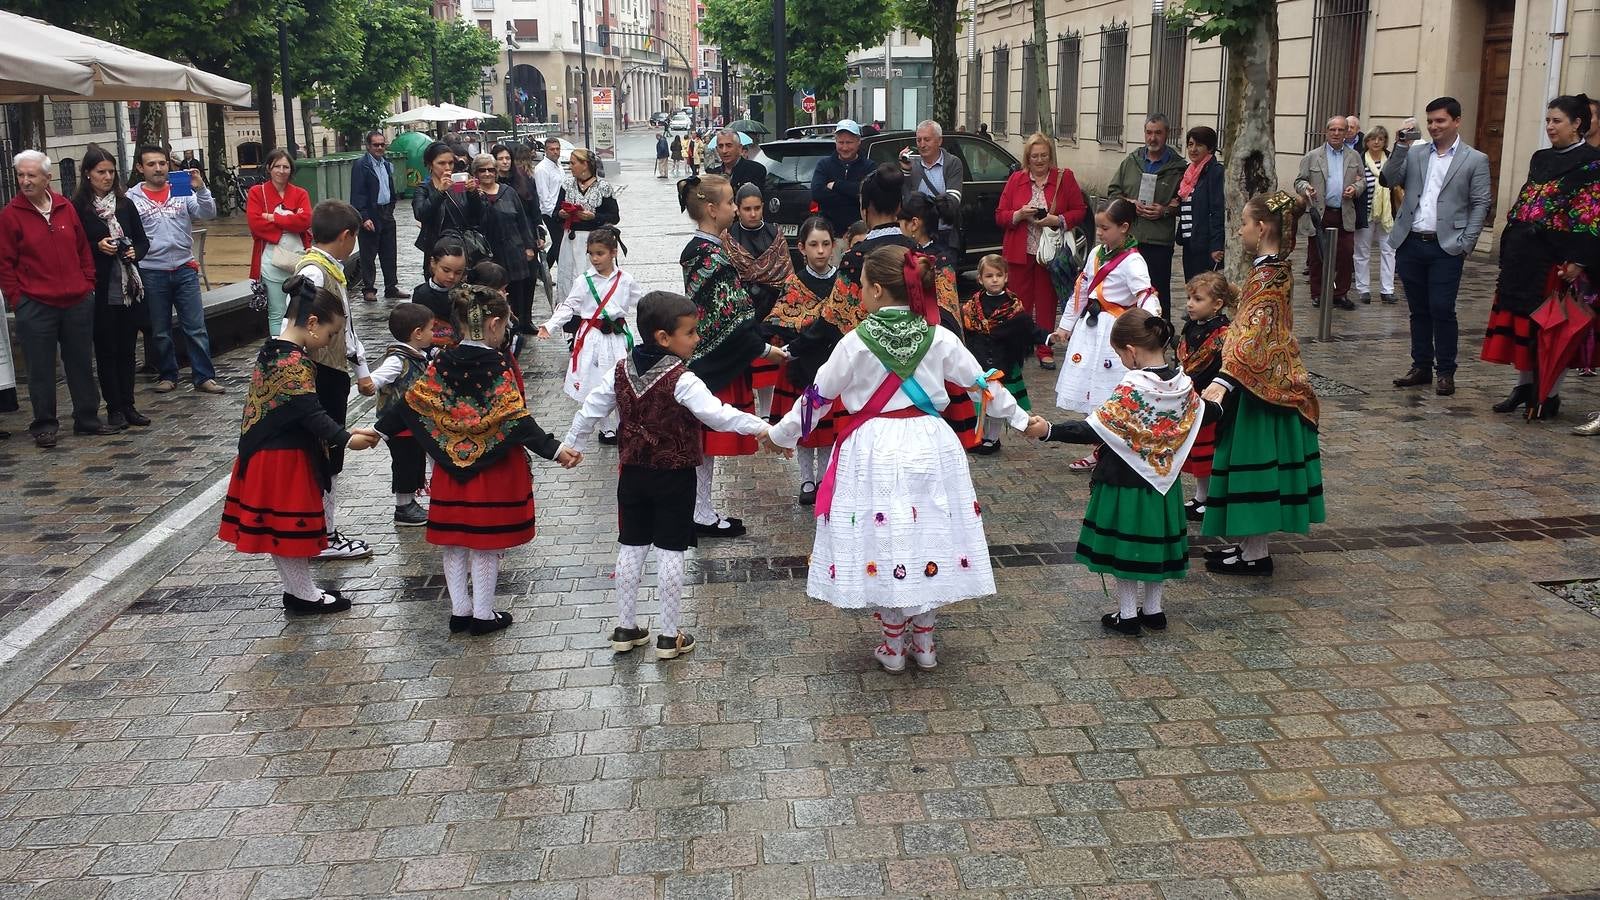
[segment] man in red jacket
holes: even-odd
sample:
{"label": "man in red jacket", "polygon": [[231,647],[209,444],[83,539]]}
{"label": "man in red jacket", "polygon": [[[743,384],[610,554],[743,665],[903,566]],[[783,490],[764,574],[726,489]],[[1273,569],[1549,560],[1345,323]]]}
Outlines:
{"label": "man in red jacket", "polygon": [[19,192],[0,212],[0,290],[16,316],[20,346],[25,357],[33,418],[29,429],[37,446],[45,450],[56,445],[58,427],[55,382],[58,345],[73,405],[74,433],[104,435],[118,431],[98,419],[99,395],[93,372],[93,297],[95,270],[87,238],[72,203],[50,189],[50,158],[35,150],[24,150],[13,158]]}

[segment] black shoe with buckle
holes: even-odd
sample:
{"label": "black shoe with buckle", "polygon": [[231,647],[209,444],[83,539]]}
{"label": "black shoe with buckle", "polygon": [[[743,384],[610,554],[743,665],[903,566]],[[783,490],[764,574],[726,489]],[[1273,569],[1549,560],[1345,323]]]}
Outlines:
{"label": "black shoe with buckle", "polygon": [[598,442],[602,445],[612,446],[618,444],[618,439],[617,432],[612,430],[606,430],[600,432],[598,436]]}
{"label": "black shoe with buckle", "polygon": [[1165,630],[1168,626],[1167,618],[1164,612],[1150,613],[1145,613],[1143,609],[1139,607],[1138,612],[1138,622],[1142,627],[1154,630]]}
{"label": "black shoe with buckle", "polygon": [[1392,381],[1395,388],[1404,388],[1424,386],[1432,382],[1432,372],[1427,369],[1413,367],[1403,376]]}
{"label": "black shoe with buckle", "polygon": [[708,525],[696,523],[696,531],[699,536],[706,537],[733,538],[745,535],[747,530],[740,519],[719,517],[717,523]]}
{"label": "black shoe with buckle", "polygon": [[696,645],[693,636],[685,632],[680,631],[676,636],[670,636],[663,634],[658,636],[656,640],[656,657],[660,660],[669,660],[694,650]]}
{"label": "black shoe with buckle", "polygon": [[352,602],[336,589],[320,591],[318,600],[306,600],[289,593],[282,594],[282,603],[287,614],[294,615],[313,615],[340,612],[350,608]]}
{"label": "black shoe with buckle", "polygon": [[471,615],[456,615],[452,614],[449,618],[449,630],[453,633],[459,633],[469,629],[474,619]]}
{"label": "black shoe with buckle", "polygon": [[1251,576],[1269,576],[1273,574],[1273,562],[1270,555],[1256,560],[1245,560],[1240,556],[1232,556],[1220,559],[1207,559],[1206,566],[1208,571],[1221,574]]}
{"label": "black shoe with buckle", "polygon": [[987,456],[996,454],[1002,449],[1000,440],[984,439],[974,448],[972,452],[977,455]]}
{"label": "black shoe with buckle", "polygon": [[1139,618],[1123,620],[1119,613],[1108,613],[1102,616],[1101,623],[1104,628],[1114,631],[1125,636],[1139,636],[1141,629]]}
{"label": "black shoe with buckle", "polygon": [[619,653],[628,652],[635,648],[649,643],[650,636],[648,628],[629,628],[615,627],[609,638],[613,651]]}
{"label": "black shoe with buckle", "polygon": [[1228,544],[1215,548],[1209,549],[1204,552],[1204,557],[1207,561],[1224,559],[1241,555],[1242,550],[1240,544]]}
{"label": "black shoe with buckle", "polygon": [[1187,520],[1194,522],[1202,521],[1205,514],[1206,506],[1204,502],[1197,499],[1191,499],[1184,504],[1185,515]]}
{"label": "black shoe with buckle", "polygon": [[495,611],[493,619],[479,619],[474,617],[469,624],[469,630],[472,635],[479,636],[502,630],[513,624],[513,616],[507,611]]}

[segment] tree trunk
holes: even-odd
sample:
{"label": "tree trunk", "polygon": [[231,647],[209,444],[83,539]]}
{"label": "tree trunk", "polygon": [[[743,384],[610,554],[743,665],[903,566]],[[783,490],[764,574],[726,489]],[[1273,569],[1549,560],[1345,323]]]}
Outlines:
{"label": "tree trunk", "polygon": [[305,152],[305,156],[313,157],[321,155],[320,148],[314,146],[312,126],[312,112],[309,106],[307,97],[303,95],[298,98],[303,126],[301,139]]}
{"label": "tree trunk", "polygon": [[263,161],[266,154],[277,147],[277,135],[273,94],[274,80],[274,69],[269,65],[257,65],[254,86],[258,115],[261,151]]}
{"label": "tree trunk", "polygon": [[[1277,188],[1274,132],[1276,87],[1278,68],[1278,36],[1277,3],[1268,3],[1251,33],[1243,40],[1225,44],[1228,53],[1227,86],[1227,113],[1224,129],[1223,149],[1226,156],[1225,202],[1228,235],[1236,235],[1240,215],[1249,197]],[[1226,266],[1231,280],[1236,284],[1243,284],[1251,265],[1238,241],[1230,239],[1227,244]]]}
{"label": "tree trunk", "polygon": [[211,184],[217,184],[221,175],[229,169],[229,158],[225,117],[225,107],[220,104],[206,104],[207,150],[210,161],[210,171],[206,176]]}
{"label": "tree trunk", "polygon": [[930,0],[935,12],[933,34],[929,36],[932,46],[932,87],[933,93],[932,116],[944,130],[953,131],[955,127],[958,93],[957,77],[959,66],[956,43],[958,26],[956,19],[956,0]]}
{"label": "tree trunk", "polygon": [[1033,32],[1035,76],[1035,91],[1039,130],[1044,134],[1053,138],[1055,131],[1052,109],[1049,102],[1048,71],[1047,49],[1048,45],[1046,17],[1044,0],[1032,0]]}
{"label": "tree trunk", "polygon": [[151,146],[168,148],[166,107],[165,101],[145,101],[140,104],[135,143],[139,146]]}

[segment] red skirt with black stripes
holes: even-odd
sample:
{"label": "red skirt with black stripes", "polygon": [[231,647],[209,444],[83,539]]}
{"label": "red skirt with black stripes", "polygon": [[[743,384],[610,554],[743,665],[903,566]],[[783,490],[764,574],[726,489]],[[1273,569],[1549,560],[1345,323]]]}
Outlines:
{"label": "red skirt with black stripes", "polygon": [[535,508],[530,467],[526,452],[518,446],[465,482],[458,480],[436,465],[430,485],[426,541],[433,545],[465,547],[480,550],[500,550],[525,544],[535,537]]}
{"label": "red skirt with black stripes", "polygon": [[1211,474],[1216,438],[1216,422],[1211,422],[1203,425],[1191,449],[1190,453],[1181,468],[1181,472],[1200,478],[1208,478]]}
{"label": "red skirt with black stripes", "polygon": [[[706,456],[741,456],[756,454],[759,444],[755,437],[728,432],[718,432],[707,429],[703,431],[703,451]],[[753,414],[755,400],[750,375],[748,371],[714,394],[722,402],[742,411]]]}
{"label": "red skirt with black stripes", "polygon": [[[780,371],[774,390],[771,407],[771,419],[776,422],[788,414],[803,395],[804,387],[796,386],[789,378],[789,370],[786,364]],[[836,441],[836,420],[841,412],[836,403],[834,408],[818,421],[814,421],[811,433],[800,440],[798,446],[809,448],[820,448],[831,447]]]}
{"label": "red skirt with black stripes", "polygon": [[234,465],[224,504],[218,538],[235,546],[238,552],[304,558],[316,557],[328,544],[322,497],[317,474],[309,454],[303,449],[263,449],[252,456],[244,475],[240,474],[238,460]]}

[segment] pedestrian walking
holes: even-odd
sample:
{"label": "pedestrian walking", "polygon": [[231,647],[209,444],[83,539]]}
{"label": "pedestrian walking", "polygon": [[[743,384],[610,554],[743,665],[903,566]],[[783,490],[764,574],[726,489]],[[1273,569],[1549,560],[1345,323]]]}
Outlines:
{"label": "pedestrian walking", "polygon": [[141,319],[148,320],[137,263],[150,249],[139,214],[122,190],[116,157],[96,145],[85,150],[74,205],[92,250],[95,264],[94,353],[101,394],[107,409],[106,423],[115,428],[148,426],[152,421],[138,410],[135,403],[135,354]]}
{"label": "pedestrian walking", "polygon": [[370,303],[377,300],[377,269],[380,259],[386,290],[384,296],[388,299],[407,299],[410,295],[398,286],[396,232],[393,212],[398,193],[392,163],[386,158],[387,140],[380,131],[371,131],[366,136],[367,154],[355,163],[351,171],[351,190],[350,203],[361,215],[359,268],[355,280],[363,286],[363,299]]}
{"label": "pedestrian walking", "polygon": [[73,406],[74,434],[107,436],[120,430],[101,421],[97,413],[100,401],[93,369],[94,298],[96,283],[96,267],[83,225],[71,202],[50,188],[51,160],[41,152],[25,149],[13,158],[18,192],[0,212],[0,288],[16,318],[19,344],[26,359],[32,414],[29,431],[40,450],[56,447],[59,426],[55,390],[58,351]]}
{"label": "pedestrian walking", "polygon": [[678,178],[683,174],[684,162],[684,141],[681,136],[673,135],[670,147],[671,165],[671,175]]}
{"label": "pedestrian walking", "polygon": [[136,150],[137,167],[142,179],[127,195],[139,213],[151,250],[138,262],[150,317],[151,335],[158,370],[157,393],[169,393],[176,388],[179,371],[172,335],[172,319],[175,312],[184,337],[195,391],[220,395],[226,391],[216,380],[200,291],[199,264],[193,254],[193,221],[215,218],[217,211],[214,199],[198,169],[181,171],[170,179],[168,152],[158,147],[141,147]]}
{"label": "pedestrian walking", "polygon": [[247,195],[247,220],[254,239],[251,278],[262,282],[267,292],[267,320],[269,333],[281,325],[288,304],[283,284],[293,273],[310,242],[312,206],[308,191],[289,182],[295,168],[293,159],[286,150],[279,148],[269,153],[265,164],[269,177],[267,181],[252,187]]}
{"label": "pedestrian walking", "polygon": [[1130,153],[1121,163],[1107,191],[1111,198],[1125,198],[1135,203],[1137,218],[1132,232],[1159,298],[1163,317],[1171,321],[1171,296],[1172,260],[1180,202],[1177,195],[1186,167],[1182,157],[1168,145],[1169,123],[1164,115],[1157,113],[1147,118],[1144,128],[1144,145]]}
{"label": "pedestrian walking", "polygon": [[[1327,121],[1325,129],[1326,143],[1306,154],[1302,159],[1294,185],[1296,193],[1304,197],[1318,224],[1317,239],[1310,242],[1308,253],[1309,279],[1313,308],[1326,299],[1342,310],[1354,310],[1354,304],[1347,298],[1353,272],[1354,236],[1359,224],[1358,203],[1365,190],[1364,168],[1359,154],[1346,144],[1345,116],[1334,116]],[[1338,229],[1334,260],[1325,260],[1321,231],[1328,228]],[[1334,266],[1333,294],[1331,298],[1322,298],[1324,265]]]}
{"label": "pedestrian walking", "polygon": [[656,177],[663,180],[669,176],[667,171],[670,154],[670,150],[667,140],[667,133],[665,129],[657,135],[655,151],[656,161]]}

